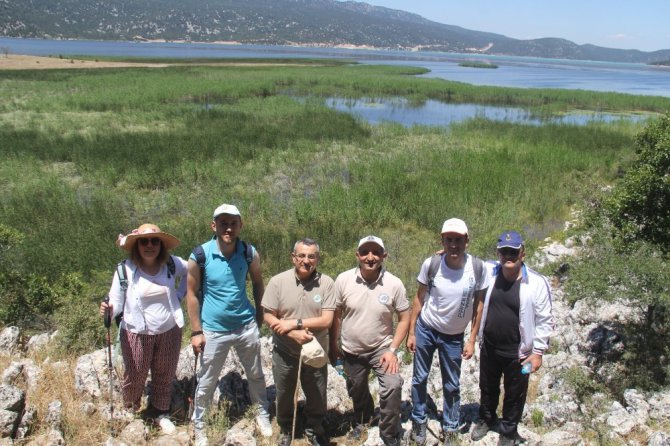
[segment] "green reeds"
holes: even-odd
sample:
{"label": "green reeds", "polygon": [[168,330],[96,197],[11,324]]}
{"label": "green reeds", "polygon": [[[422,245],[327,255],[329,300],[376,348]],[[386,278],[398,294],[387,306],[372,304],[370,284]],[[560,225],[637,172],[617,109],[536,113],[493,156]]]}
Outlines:
{"label": "green reeds", "polygon": [[295,100],[292,96],[317,98],[331,96],[432,98],[450,101],[529,106],[535,110],[656,111],[669,108],[670,99],[560,90],[530,90],[481,87],[411,76],[425,71],[406,67],[353,66],[182,66],[177,67],[49,71],[0,72],[0,128],[0,184],[5,192],[0,197],[0,223],[26,234],[23,244],[12,248],[13,267],[53,278],[68,272],[80,272],[91,281],[100,280],[124,254],[112,245],[117,235],[150,220],[183,240],[176,253],[187,257],[192,247],[210,237],[209,221],[212,209],[224,201],[238,204],[244,216],[243,237],[258,246],[267,278],[290,266],[288,253],[297,237],[309,236],[319,240],[324,254],[323,270],[334,275],[354,265],[355,240],[371,232],[384,237],[390,249],[389,268],[412,287],[421,261],[439,247],[437,233],[444,218],[459,216],[472,228],[472,251],[490,256],[495,237],[503,228],[517,228],[531,235],[531,246],[561,224],[588,187],[614,180],[618,169],[633,155],[633,134],[641,125],[627,123],[535,126],[475,120],[446,129],[384,125],[372,127],[348,115],[326,108],[319,99]]}

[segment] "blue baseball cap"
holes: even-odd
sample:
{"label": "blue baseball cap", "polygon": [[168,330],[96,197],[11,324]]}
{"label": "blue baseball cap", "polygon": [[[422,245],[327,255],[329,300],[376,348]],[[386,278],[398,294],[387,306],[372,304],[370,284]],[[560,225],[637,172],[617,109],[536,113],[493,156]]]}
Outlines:
{"label": "blue baseball cap", "polygon": [[499,236],[497,244],[497,249],[499,249],[507,247],[515,249],[520,249],[524,244],[522,236],[518,232],[514,231],[505,231]]}

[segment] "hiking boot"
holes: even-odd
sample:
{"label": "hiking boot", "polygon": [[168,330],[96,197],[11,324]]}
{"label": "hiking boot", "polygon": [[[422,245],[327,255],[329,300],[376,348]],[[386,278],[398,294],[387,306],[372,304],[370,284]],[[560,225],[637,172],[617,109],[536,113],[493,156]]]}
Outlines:
{"label": "hiking boot", "polygon": [[169,418],[168,414],[162,414],[155,418],[155,422],[160,428],[163,433],[168,435],[173,434],[176,430],[176,428],[172,421]]}
{"label": "hiking boot", "polygon": [[349,439],[356,440],[360,440],[368,426],[360,423],[355,425],[351,431],[347,435]]}
{"label": "hiking boot", "polygon": [[421,423],[412,421],[412,427],[411,438],[413,442],[420,446],[426,445],[427,435],[427,423]]}
{"label": "hiking boot", "polygon": [[448,431],[444,432],[444,441],[443,446],[457,446],[461,444],[460,440],[460,436],[458,432],[456,431]]}
{"label": "hiking boot", "polygon": [[514,436],[510,437],[502,435],[499,436],[498,446],[510,446],[525,445],[527,441],[517,433]]}
{"label": "hiking boot", "polygon": [[400,446],[400,442],[398,438],[396,437],[382,437],[382,440],[385,446]]}
{"label": "hiking boot", "polygon": [[328,438],[323,435],[319,435],[307,434],[307,438],[310,446],[329,446],[329,442]]}
{"label": "hiking boot", "polygon": [[477,441],[485,437],[491,428],[489,426],[484,420],[479,420],[475,425],[471,433],[471,440]]}
{"label": "hiking boot", "polygon": [[272,436],[273,432],[272,426],[269,417],[268,412],[257,415],[256,420],[259,430],[262,436],[267,438]]}
{"label": "hiking boot", "polygon": [[195,438],[194,445],[197,446],[208,446],[208,438],[207,436],[204,428],[198,429],[200,428],[195,428],[194,430]]}
{"label": "hiking boot", "polygon": [[291,435],[287,433],[281,433],[278,440],[278,446],[290,446],[291,444]]}

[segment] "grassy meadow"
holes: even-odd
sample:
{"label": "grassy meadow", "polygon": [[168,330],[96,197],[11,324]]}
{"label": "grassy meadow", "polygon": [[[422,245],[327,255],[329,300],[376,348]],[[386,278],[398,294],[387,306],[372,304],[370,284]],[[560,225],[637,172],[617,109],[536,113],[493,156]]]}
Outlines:
{"label": "grassy meadow", "polygon": [[421,260],[439,248],[438,232],[443,220],[453,216],[462,217],[471,228],[472,252],[491,257],[496,236],[503,228],[521,228],[532,248],[555,231],[595,188],[611,183],[634,155],[633,137],[644,125],[627,122],[536,126],[475,120],[447,128],[411,127],[389,124],[373,126],[325,106],[322,99],[331,96],[354,98],[400,96],[419,102],[427,99],[527,107],[539,115],[579,110],[658,113],[670,108],[670,99],[579,91],[515,89],[484,87],[412,76],[426,71],[418,68],[296,61],[276,66],[255,62],[214,66],[187,64],[162,68],[0,71],[0,224],[22,234],[21,243],[11,247],[4,269],[38,274],[51,281],[71,272],[80,275],[91,306],[107,291],[115,263],[124,257],[114,244],[117,235],[151,221],[183,240],[176,253],[187,257],[192,247],[208,238],[212,210],[223,201],[238,204],[244,216],[243,238],[258,246],[267,278],[289,267],[288,253],[297,237],[311,236],[322,244],[322,270],[333,276],[354,265],[355,241],[370,232],[383,237],[389,249],[388,268],[402,278],[411,294]]}

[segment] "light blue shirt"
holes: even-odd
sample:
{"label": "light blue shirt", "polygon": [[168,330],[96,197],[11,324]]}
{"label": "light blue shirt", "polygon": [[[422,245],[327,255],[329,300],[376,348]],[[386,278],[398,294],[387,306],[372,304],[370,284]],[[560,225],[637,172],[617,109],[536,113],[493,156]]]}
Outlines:
{"label": "light blue shirt", "polygon": [[[202,245],[205,255],[205,281],[203,285],[203,301],[201,309],[202,328],[207,331],[224,332],[230,331],[240,328],[255,319],[255,310],[248,298],[246,292],[246,278],[248,270],[244,245],[239,239],[236,243],[236,249],[230,260],[221,253],[215,238]],[[191,254],[190,259],[196,261],[195,256]]]}

